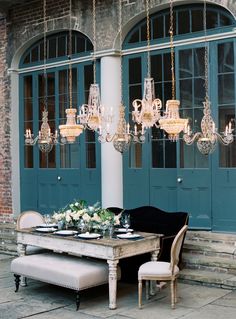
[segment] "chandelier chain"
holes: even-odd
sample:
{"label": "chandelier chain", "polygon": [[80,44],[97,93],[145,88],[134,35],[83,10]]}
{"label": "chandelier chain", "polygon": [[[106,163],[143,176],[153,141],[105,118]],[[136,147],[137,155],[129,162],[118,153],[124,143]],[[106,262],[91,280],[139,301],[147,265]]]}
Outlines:
{"label": "chandelier chain", "polygon": [[44,97],[44,108],[47,109],[47,74],[46,70],[47,56],[47,41],[46,37],[47,27],[46,14],[46,10],[47,0],[44,0],[43,3],[43,13],[44,29],[43,46],[43,58],[44,62],[43,79]]}
{"label": "chandelier chain", "polygon": [[203,20],[204,34],[205,40],[204,57],[205,76],[205,85],[204,83],[205,89],[205,99],[206,101],[209,100],[208,87],[209,83],[208,82],[208,72],[209,74],[208,60],[209,56],[208,55],[207,36],[207,24],[206,20],[207,11],[206,4],[206,0],[204,0]]}
{"label": "chandelier chain", "polygon": [[121,100],[121,104],[123,104],[123,91],[122,84],[123,74],[122,57],[122,0],[119,0],[119,24],[118,28],[119,30],[119,34],[120,56],[120,90]]}
{"label": "chandelier chain", "polygon": [[175,97],[175,77],[174,62],[175,64],[174,57],[174,42],[173,44],[174,22],[173,5],[173,0],[171,0],[170,3],[170,27],[169,32],[170,36],[170,40],[171,58],[171,68],[172,86],[172,98],[174,101]]}
{"label": "chandelier chain", "polygon": [[93,71],[94,85],[96,82],[96,58],[95,54],[97,49],[96,36],[96,0],[93,0],[93,14],[92,12],[93,16],[93,44],[94,48],[93,57]]}
{"label": "chandelier chain", "polygon": [[72,65],[71,61],[72,57],[72,0],[69,0],[69,107],[72,108]]}
{"label": "chandelier chain", "polygon": [[148,2],[151,0],[146,0],[146,25],[147,41],[147,75],[149,79],[151,75],[151,70],[150,53],[150,25],[149,6],[150,3]]}

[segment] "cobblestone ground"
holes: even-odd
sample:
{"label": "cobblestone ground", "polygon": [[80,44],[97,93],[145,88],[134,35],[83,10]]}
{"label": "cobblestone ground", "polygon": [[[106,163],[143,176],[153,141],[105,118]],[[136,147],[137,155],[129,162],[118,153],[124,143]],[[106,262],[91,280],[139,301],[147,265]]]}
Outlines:
{"label": "cobblestone ground", "polygon": [[118,284],[118,306],[116,310],[108,310],[108,286],[103,286],[91,289],[81,292],[81,305],[79,311],[75,311],[75,296],[73,291],[42,283],[32,280],[28,280],[28,287],[20,287],[18,294],[14,292],[14,281],[13,276],[10,272],[10,265],[12,257],[5,255],[0,255],[0,319],[17,319],[21,318],[40,319],[87,319],[98,318],[121,319],[147,319],[175,319],[179,318],[190,319],[197,319],[201,318],[208,319],[232,319],[236,317],[236,291],[198,286],[179,283],[178,288],[178,294],[179,298],[175,310],[170,309],[170,292],[168,286],[164,288],[148,301],[143,298],[144,305],[142,310],[138,310],[137,293],[137,285],[133,284],[121,283]]}

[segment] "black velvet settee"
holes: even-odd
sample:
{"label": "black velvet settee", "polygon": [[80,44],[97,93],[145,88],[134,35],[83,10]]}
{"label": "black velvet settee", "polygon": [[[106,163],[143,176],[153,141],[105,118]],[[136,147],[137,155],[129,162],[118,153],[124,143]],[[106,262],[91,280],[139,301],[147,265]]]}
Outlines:
{"label": "black velvet settee", "polygon": [[[163,234],[161,238],[160,245],[160,252],[157,260],[164,261],[170,261],[170,252],[172,243],[175,237],[178,232],[184,225],[188,225],[188,219],[189,221],[188,213],[184,212],[166,212],[156,207],[150,206],[142,206],[137,208],[131,209],[123,209],[116,207],[109,207],[108,209],[118,215],[123,210],[122,214],[130,214],[130,227],[137,231],[148,232],[152,233]],[[139,268],[141,264],[145,262],[150,261],[150,254],[144,254],[120,260],[121,272],[121,278],[123,281],[132,282],[137,281],[137,273]],[[180,269],[182,265],[182,249],[181,247],[179,265]]]}

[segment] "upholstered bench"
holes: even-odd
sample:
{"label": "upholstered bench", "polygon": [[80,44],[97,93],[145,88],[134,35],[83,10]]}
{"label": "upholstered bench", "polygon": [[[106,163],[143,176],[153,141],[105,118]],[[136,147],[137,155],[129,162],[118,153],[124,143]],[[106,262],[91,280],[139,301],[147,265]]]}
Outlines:
{"label": "upholstered bench", "polygon": [[79,310],[80,300],[79,291],[88,288],[108,283],[109,277],[109,272],[108,265],[105,261],[89,258],[81,258],[73,256],[64,255],[53,253],[44,253],[27,256],[22,256],[14,259],[11,264],[11,272],[13,272],[15,277],[16,292],[19,290],[20,276],[28,277],[33,279],[52,284],[72,289],[76,291],[76,310]]}

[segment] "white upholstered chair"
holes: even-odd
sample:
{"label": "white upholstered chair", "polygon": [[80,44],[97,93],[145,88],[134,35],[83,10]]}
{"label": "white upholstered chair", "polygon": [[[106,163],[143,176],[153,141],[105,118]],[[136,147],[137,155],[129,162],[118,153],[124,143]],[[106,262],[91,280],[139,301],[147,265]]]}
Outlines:
{"label": "white upholstered chair", "polygon": [[[44,223],[44,216],[39,213],[35,211],[24,211],[19,215],[17,220],[16,227],[17,230],[25,228],[29,228],[37,226]],[[27,245],[26,250],[26,254],[29,255],[42,252],[46,250],[39,247],[38,247]]]}
{"label": "white upholstered chair", "polygon": [[181,229],[177,234],[172,244],[171,249],[171,255],[170,262],[158,261],[153,261],[147,262],[140,266],[138,273],[138,282],[139,308],[142,309],[142,281],[144,280],[148,281],[152,280],[157,281],[171,281],[171,307],[175,309],[175,304],[177,301],[177,279],[179,272],[178,261],[179,263],[179,255],[180,251],[188,226],[186,225],[181,228]]}

